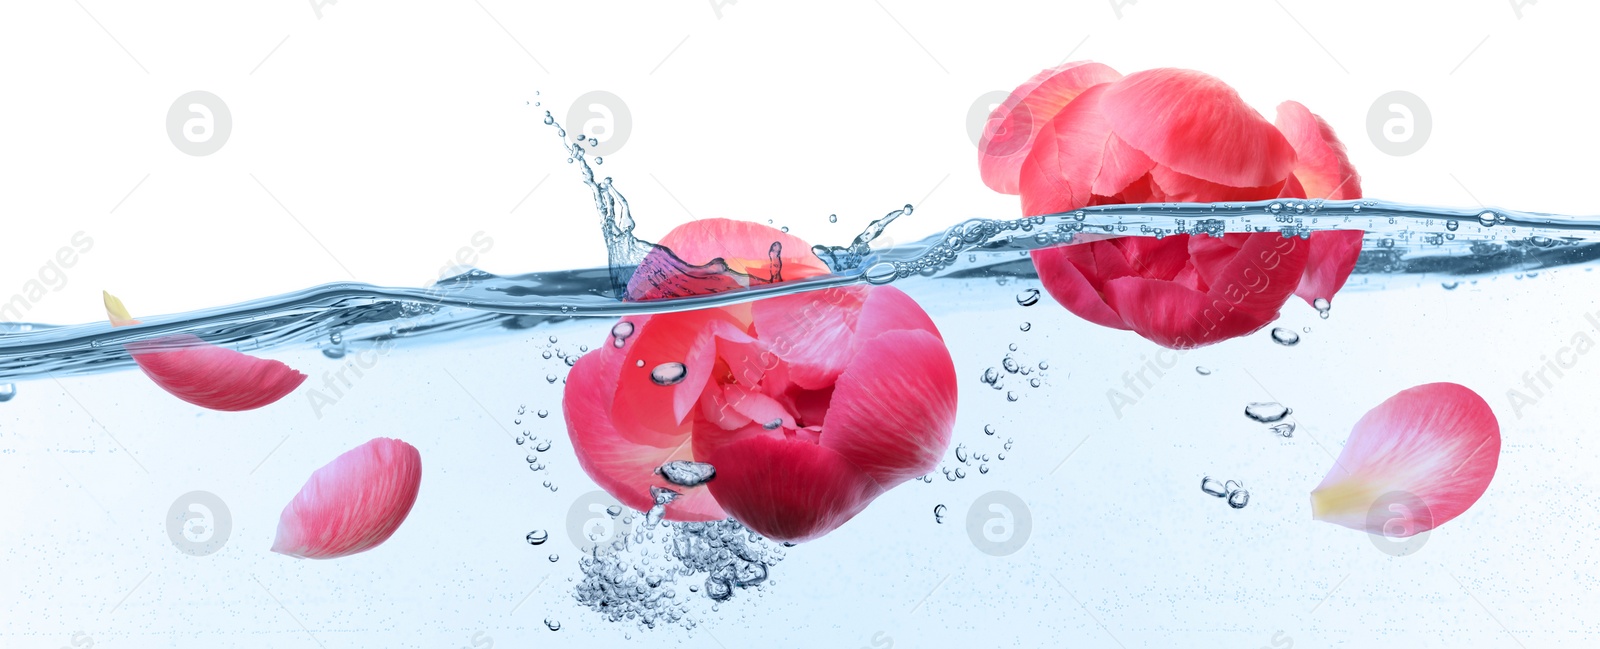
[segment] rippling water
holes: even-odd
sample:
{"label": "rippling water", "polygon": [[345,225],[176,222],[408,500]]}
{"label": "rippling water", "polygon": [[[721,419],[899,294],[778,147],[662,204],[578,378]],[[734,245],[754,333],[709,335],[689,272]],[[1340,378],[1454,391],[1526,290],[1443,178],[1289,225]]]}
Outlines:
{"label": "rippling water", "polygon": [[[699,297],[644,303],[616,299],[650,244],[632,237],[632,216],[615,185],[577,165],[593,192],[611,259],[592,268],[509,276],[472,272],[414,289],[340,283],[113,328],[105,324],[6,324],[0,335],[0,487],[7,491],[3,646],[96,646],[608,646],[625,641],[688,646],[1393,646],[1591,646],[1600,639],[1600,618],[1592,610],[1600,513],[1591,425],[1600,369],[1577,339],[1600,336],[1592,263],[1600,253],[1600,220],[1497,209],[1418,206],[1371,200],[1109,206],[1021,219],[972,219],[916,242],[873,248],[883,230],[909,228],[910,207],[892,212],[852,241],[817,247],[832,275]],[[962,396],[955,440],[937,471],[892,491],[826,539],[786,549],[730,524],[674,525],[619,508],[577,468],[558,413],[566,370],[624,314],[694,309],[854,283],[895,283],[932,314],[956,358]],[[1326,319],[1294,299],[1270,330],[1202,349],[1176,353],[1075,318],[1042,293],[1026,251],[1090,234],[1141,236],[1271,231],[1294,237],[1337,228],[1366,232],[1358,268]],[[1423,549],[1397,557],[1360,533],[1311,520],[1307,499],[1359,415],[1399,389],[1439,379],[1470,385],[1493,405],[1507,440],[1496,482],[1469,513],[1433,532]],[[416,511],[380,550],[333,562],[293,561],[267,552],[279,510],[312,469],[357,442],[384,434],[416,443],[429,470]],[[259,412],[201,413],[162,394],[130,366],[123,344],[177,332],[291,363],[313,377],[301,391]],[[196,491],[211,496],[196,528],[173,526],[197,505]],[[221,540],[214,554],[192,553],[196,537]],[[1536,387],[1531,403],[1506,396]]]}

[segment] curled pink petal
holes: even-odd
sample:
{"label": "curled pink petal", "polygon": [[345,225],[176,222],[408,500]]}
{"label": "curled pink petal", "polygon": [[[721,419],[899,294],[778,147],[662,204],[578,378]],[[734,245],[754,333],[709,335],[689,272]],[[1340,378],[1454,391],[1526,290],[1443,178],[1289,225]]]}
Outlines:
{"label": "curled pink petal", "polygon": [[1121,75],[1106,65],[1087,61],[1074,61],[1041,72],[1014,90],[1002,104],[995,108],[985,125],[979,144],[980,173],[984,182],[995,191],[1008,194],[1020,193],[1019,180],[1022,165],[1034,140],[1046,124],[1069,103],[1090,87],[1119,79]]}
{"label": "curled pink petal", "polygon": [[[244,411],[258,408],[274,403],[295,390],[308,377],[279,361],[259,358],[207,343],[192,334],[177,334],[128,344],[124,347],[144,373],[160,387],[183,401],[205,408],[222,411]],[[117,298],[105,292],[104,297],[113,327],[137,324]]]}
{"label": "curled pink petal", "polygon": [[1328,124],[1298,102],[1287,101],[1279,105],[1276,126],[1294,149],[1297,158],[1292,172],[1303,188],[1305,198],[1323,198],[1331,200],[1347,200],[1361,197],[1361,177],[1349,160],[1345,147]]}
{"label": "curled pink petal", "polygon": [[1356,424],[1333,468],[1311,495],[1313,516],[1318,520],[1389,537],[1406,537],[1433,529],[1461,515],[1482,496],[1496,472],[1500,451],[1500,428],[1490,406],[1472,390],[1453,383],[1431,383],[1401,391],[1364,415]]}
{"label": "curled pink petal", "polygon": [[792,542],[808,541],[828,533],[856,515],[884,491],[880,485],[834,449],[764,430],[759,424],[740,431],[723,431],[716,427],[695,435],[696,452],[717,468],[717,477],[706,484],[725,509],[747,527],[771,539]]}
{"label": "curled pink petal", "polygon": [[1281,132],[1241,99],[1235,90],[1215,77],[1194,71],[1168,68],[1136,72],[1108,85],[1099,108],[1118,137],[1160,165],[1184,175],[1231,187],[1259,187],[1281,184],[1290,173],[1296,154]]}
{"label": "curled pink petal", "polygon": [[828,417],[822,431],[821,445],[836,451],[886,489],[934,470],[951,440],[957,407],[957,380],[954,366],[940,339],[924,330],[887,331],[869,340],[835,385]]}
{"label": "curled pink petal", "polygon": [[390,538],[409,514],[417,498],[421,479],[420,455],[415,447],[396,439],[376,438],[343,454],[315,472],[282,512],[271,551],[300,558],[327,559],[342,557],[370,550]]}
{"label": "curled pink petal", "polygon": [[1345,284],[1358,262],[1364,238],[1364,230],[1329,230],[1310,234],[1310,256],[1295,294],[1313,305],[1318,298],[1330,300]]}

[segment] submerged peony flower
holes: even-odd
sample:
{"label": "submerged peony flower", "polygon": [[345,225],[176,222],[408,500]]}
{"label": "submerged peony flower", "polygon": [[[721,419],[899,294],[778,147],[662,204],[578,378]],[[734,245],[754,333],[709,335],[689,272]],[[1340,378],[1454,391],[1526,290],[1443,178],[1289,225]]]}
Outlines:
{"label": "submerged peony flower", "polygon": [[[1075,62],[1044,71],[1015,90],[994,112],[980,144],[980,173],[995,191],[1020,194],[1025,215],[1060,213],[1094,205],[1153,202],[1218,202],[1310,197],[1344,199],[1360,197],[1359,179],[1337,138],[1323,121],[1293,101],[1280,105],[1276,127],[1243,102],[1234,90],[1208,74],[1176,69],[1149,70],[1124,77],[1098,62]],[[1282,304],[1297,293],[1310,304],[1319,298],[1331,300],[1353,269],[1360,250],[1362,232],[1316,232],[1307,239],[1288,239],[1276,232],[1207,236],[1173,235],[1162,238],[1078,236],[1079,243],[1033,251],[1032,256],[1046,290],[1068,310],[1099,325],[1133,331],[1168,348],[1196,347],[1251,333],[1275,319]]]}
{"label": "submerged peony flower", "polygon": [[417,498],[421,477],[420,455],[415,447],[397,439],[377,438],[345,453],[315,472],[281,514],[272,551],[299,558],[322,559],[338,558],[370,550],[387,540],[407,517]]}
{"label": "submerged peony flower", "polygon": [[[207,343],[192,334],[179,334],[126,344],[125,348],[144,373],[160,387],[183,401],[212,410],[241,411],[259,408],[275,402],[292,392],[306,379],[305,375],[279,361],[259,358]],[[102,297],[112,326],[139,325],[119,299],[105,292]]]}
{"label": "submerged peony flower", "polygon": [[[810,540],[837,528],[891,487],[932,470],[950,442],[957,402],[955,367],[933,322],[912,299],[896,288],[856,286],[804,292],[725,307],[626,317],[616,324],[606,342],[579,360],[568,377],[563,404],[568,430],[581,465],[599,485],[628,506],[644,511],[653,505],[652,486],[682,492],[665,509],[666,519],[703,522],[731,516],[768,538],[790,541]],[[627,290],[631,300],[707,294],[748,284],[799,280],[829,272],[801,240],[771,228],[746,222],[715,219],[692,222],[670,232],[635,272]],[[716,475],[702,486],[682,487],[667,481],[656,470],[673,460],[709,463]]]}
{"label": "submerged peony flower", "polygon": [[1500,430],[1490,406],[1472,390],[1453,383],[1431,383],[1404,390],[1367,413],[1357,422],[1333,468],[1311,495],[1313,515],[1316,519],[1389,537],[1407,537],[1433,529],[1461,515],[1483,495],[1495,473],[1500,452]]}

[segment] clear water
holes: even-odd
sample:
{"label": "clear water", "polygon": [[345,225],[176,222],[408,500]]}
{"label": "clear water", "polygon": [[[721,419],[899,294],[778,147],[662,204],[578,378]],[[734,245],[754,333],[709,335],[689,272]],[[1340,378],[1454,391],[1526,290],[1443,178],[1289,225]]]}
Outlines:
{"label": "clear water", "polygon": [[[593,268],[512,276],[472,272],[419,289],[335,283],[237,305],[145,319],[142,326],[7,324],[0,337],[0,487],[6,495],[0,538],[0,647],[375,647],[668,646],[989,647],[1594,646],[1600,627],[1594,604],[1600,509],[1592,426],[1600,363],[1572,352],[1577,336],[1600,337],[1594,260],[1600,255],[1600,221],[1526,212],[1403,205],[1376,200],[1115,206],[1015,220],[971,220],[917,242],[875,250],[873,238],[911,210],[897,210],[852,241],[817,249],[837,272],[825,277],[665,302],[621,303],[616,291],[651,244],[635,239],[625,198],[568,146],[597,203],[611,258]],[[559,415],[564,376],[578,355],[606,341],[617,315],[699,308],[865,281],[901,286],[932,314],[956,358],[962,399],[954,441],[938,471],[895,489],[830,536],[794,547],[773,544],[732,523],[682,526],[616,507],[577,467]],[[1293,299],[1274,326],[1242,339],[1179,353],[1079,320],[1044,295],[1025,252],[1085,232],[1131,236],[1279,230],[1292,237],[1334,228],[1367,231],[1357,272],[1324,313]],[[1396,391],[1440,379],[1471,386],[1494,406],[1505,436],[1499,472],[1482,501],[1402,557],[1363,534],[1312,520],[1308,499],[1360,415]],[[426,472],[418,505],[398,534],[377,550],[330,562],[296,561],[268,552],[279,512],[311,471],[346,449],[377,435],[401,437],[421,449]],[[312,378],[286,400],[247,414],[203,412],[164,395],[131,366],[122,344],[178,331],[294,365]],[[1507,400],[1532,380],[1540,386],[1532,404]]]}

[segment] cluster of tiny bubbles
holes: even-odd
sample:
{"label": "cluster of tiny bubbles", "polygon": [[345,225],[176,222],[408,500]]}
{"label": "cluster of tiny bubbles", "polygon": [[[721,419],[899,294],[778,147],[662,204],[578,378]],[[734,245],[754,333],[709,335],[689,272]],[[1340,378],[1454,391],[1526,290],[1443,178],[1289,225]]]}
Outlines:
{"label": "cluster of tiny bubbles", "polygon": [[[527,467],[534,473],[547,471],[548,465],[540,461],[539,453],[548,452],[554,446],[551,439],[541,438],[533,434],[531,430],[524,429],[514,440],[517,445],[531,447],[531,451],[526,457]],[[523,422],[520,417],[527,412],[527,404],[520,404],[517,410],[517,418],[513,418],[513,425],[521,426]],[[557,492],[560,488],[547,479],[543,481],[543,486],[553,492]],[[549,414],[547,410],[541,409],[536,414],[541,418],[545,418]],[[529,543],[538,544],[533,542],[533,533],[528,536]]]}
{"label": "cluster of tiny bubbles", "polygon": [[1289,329],[1282,327],[1276,327],[1271,330],[1270,335],[1273,341],[1280,345],[1287,346],[1296,346],[1300,341],[1300,335]]}
{"label": "cluster of tiny bubbles", "polygon": [[1262,423],[1274,423],[1282,420],[1292,414],[1293,410],[1276,402],[1252,402],[1247,404],[1244,410],[1245,415],[1255,421]]}
{"label": "cluster of tiny bubbles", "polygon": [[1228,480],[1225,484],[1209,476],[1203,478],[1201,487],[1203,492],[1214,497],[1225,498],[1229,506],[1235,509],[1242,509],[1249,503],[1249,492],[1243,489],[1242,483],[1234,480]]}
{"label": "cluster of tiny bubbles", "polygon": [[[661,489],[653,490],[658,504],[643,516],[644,523],[604,545],[596,547],[579,559],[581,577],[573,591],[578,604],[602,615],[608,622],[632,621],[644,630],[674,624],[692,630],[698,623],[691,611],[708,600],[713,613],[739,590],[749,590],[759,597],[772,570],[784,557],[784,550],[733,520],[696,523],[662,521],[657,510],[671,502],[678,492]],[[621,519],[624,525],[633,524],[634,512]],[[616,518],[623,510],[615,507],[606,512]]]}
{"label": "cluster of tiny bubbles", "polygon": [[[1050,366],[1047,360],[1034,361],[1024,358],[1018,352],[1018,344],[1012,343],[1008,345],[1009,353],[1004,356],[998,366],[992,366],[984,369],[979,378],[982,383],[997,391],[1004,391],[1008,402],[1016,402],[1021,398],[1017,391],[1006,389],[1009,381],[1032,388],[1042,388]],[[1031,323],[1024,322],[1018,328],[1024,332],[1031,330]]]}

